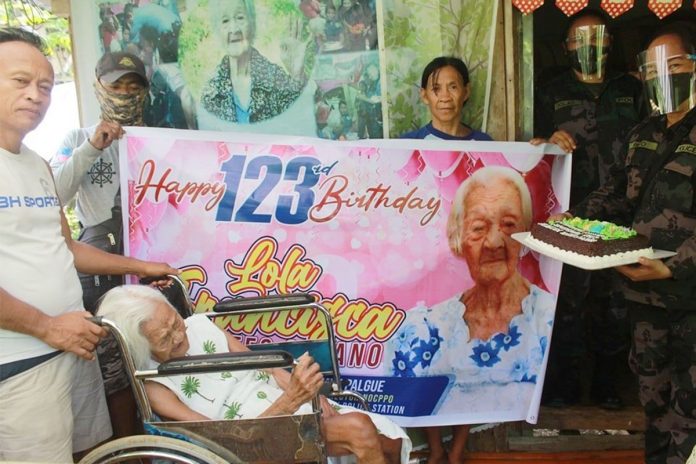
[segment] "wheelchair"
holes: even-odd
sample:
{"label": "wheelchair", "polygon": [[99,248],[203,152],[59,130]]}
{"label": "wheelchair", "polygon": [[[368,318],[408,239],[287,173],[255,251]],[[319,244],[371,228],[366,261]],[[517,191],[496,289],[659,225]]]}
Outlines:
{"label": "wheelchair", "polygon": [[[318,397],[312,399],[312,413],[248,419],[192,421],[167,421],[156,416],[153,412],[145,391],[144,382],[151,378],[175,375],[275,368],[291,368],[300,355],[307,352],[318,362],[326,381],[321,393],[339,401],[343,399],[368,409],[367,402],[357,393],[345,390],[338,367],[332,319],[327,309],[316,302],[313,296],[306,294],[292,294],[225,300],[215,305],[213,312],[205,314],[212,319],[223,317],[237,318],[266,313],[273,315],[287,313],[290,318],[308,316],[322,320],[325,338],[318,340],[281,341],[277,343],[249,344],[250,352],[190,356],[166,361],[153,370],[137,370],[122,333],[114,323],[105,318],[95,317],[94,321],[110,330],[118,343],[146,434],[121,438],[107,443],[93,450],[80,460],[79,464],[108,464],[122,462],[137,462],[144,459],[154,462],[198,463],[294,463],[327,462],[326,446],[321,431],[321,410]],[[184,319],[193,314],[193,308],[185,284],[176,276],[169,276],[175,285],[163,292]]]}

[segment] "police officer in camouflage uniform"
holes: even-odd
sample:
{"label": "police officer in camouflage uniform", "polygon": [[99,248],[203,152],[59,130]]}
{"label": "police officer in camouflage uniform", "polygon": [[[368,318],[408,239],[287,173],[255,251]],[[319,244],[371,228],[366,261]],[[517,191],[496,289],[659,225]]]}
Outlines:
{"label": "police officer in camouflage uniform", "polygon": [[640,399],[646,415],[646,463],[684,463],[696,444],[696,26],[691,23],[673,23],[659,31],[639,59],[641,72],[650,104],[656,112],[632,130],[624,147],[625,163],[612,169],[608,181],[565,215],[608,219],[627,215],[637,232],[648,236],[654,249],[676,250],[677,255],[663,261],[641,258],[639,264],[615,268],[623,275],[623,290],[628,305],[632,336],[629,362],[633,371],[638,375]]}
{"label": "police officer in camouflage uniform", "polygon": [[[538,89],[535,110],[535,138],[530,142],[537,144],[548,141],[573,154],[570,206],[574,205],[607,180],[610,167],[615,163],[622,163],[621,152],[622,143],[631,128],[645,116],[640,82],[627,74],[606,73],[606,59],[611,43],[605,16],[599,11],[585,10],[570,18],[564,37],[564,48],[573,67]],[[622,403],[614,388],[615,367],[622,365],[621,353],[626,349],[628,336],[626,328],[615,316],[621,299],[609,297],[616,283],[608,272],[592,273],[566,265],[563,270],[544,394],[544,403],[557,406],[579,402],[580,396],[579,368],[585,355],[587,338],[595,359],[595,366],[592,387],[592,398],[606,409],[620,409]],[[585,334],[585,324],[590,325],[589,338]]]}

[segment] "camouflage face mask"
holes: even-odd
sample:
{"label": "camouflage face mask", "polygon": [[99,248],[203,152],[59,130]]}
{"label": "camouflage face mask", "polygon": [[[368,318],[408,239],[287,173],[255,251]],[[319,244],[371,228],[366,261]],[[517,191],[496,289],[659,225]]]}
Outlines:
{"label": "camouflage face mask", "polygon": [[134,93],[118,93],[110,91],[103,86],[98,80],[94,84],[96,96],[102,112],[101,116],[102,120],[119,123],[123,126],[144,126],[143,120],[144,104],[147,93],[146,88]]}

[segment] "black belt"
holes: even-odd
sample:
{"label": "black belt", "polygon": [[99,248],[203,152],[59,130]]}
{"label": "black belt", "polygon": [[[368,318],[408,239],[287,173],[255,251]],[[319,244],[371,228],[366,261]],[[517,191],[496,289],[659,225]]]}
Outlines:
{"label": "black belt", "polygon": [[63,352],[61,351],[56,351],[43,355],[27,359],[12,362],[0,365],[0,382],[4,381],[14,376],[24,372],[57,356]]}

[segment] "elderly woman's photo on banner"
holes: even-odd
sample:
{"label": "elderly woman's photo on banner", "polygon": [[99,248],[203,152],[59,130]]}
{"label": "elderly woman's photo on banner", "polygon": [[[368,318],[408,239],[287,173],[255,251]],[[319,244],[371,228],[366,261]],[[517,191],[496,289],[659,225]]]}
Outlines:
{"label": "elderly woman's photo on banner", "polygon": [[162,127],[304,135],[334,139],[379,138],[383,137],[381,92],[375,2],[351,0],[124,0],[96,2],[93,12],[97,44],[92,53],[98,57],[104,52],[125,51],[135,54],[144,61],[151,84],[149,103],[146,112],[146,125],[153,127]]}

